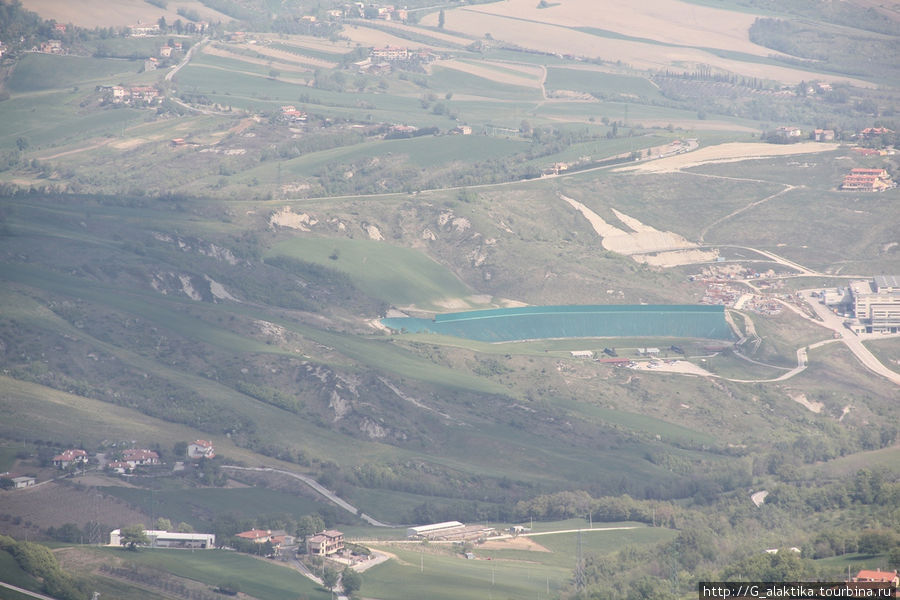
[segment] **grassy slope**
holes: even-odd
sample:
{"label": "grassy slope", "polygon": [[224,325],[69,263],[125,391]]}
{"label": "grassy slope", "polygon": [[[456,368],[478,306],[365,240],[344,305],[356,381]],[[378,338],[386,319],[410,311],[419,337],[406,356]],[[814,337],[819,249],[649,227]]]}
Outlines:
{"label": "grassy slope", "polygon": [[[247,555],[221,550],[210,550],[199,552],[186,552],[163,550],[143,550],[127,557],[137,565],[161,570],[177,576],[195,580],[213,587],[228,581],[234,581],[240,584],[242,589],[260,600],[282,600],[287,597],[295,597],[299,595],[313,599],[327,599],[331,594],[289,567],[257,559]],[[95,551],[112,555],[121,555],[122,549],[103,549]]]}
{"label": "grassy slope", "polygon": [[106,494],[118,497],[152,514],[163,515],[174,523],[188,522],[199,531],[209,528],[209,524],[219,515],[232,514],[244,519],[252,519],[260,514],[279,515],[290,515],[296,520],[304,515],[317,512],[326,503],[284,492],[255,487],[222,489],[210,488],[167,490],[153,492],[143,489],[112,486],[100,489]]}
{"label": "grassy slope", "polygon": [[269,251],[270,255],[285,255],[335,268],[350,275],[361,289],[373,296],[397,305],[408,305],[429,306],[440,300],[468,296],[473,292],[444,267],[418,252],[383,242],[361,240],[306,238],[297,237],[278,244]]}

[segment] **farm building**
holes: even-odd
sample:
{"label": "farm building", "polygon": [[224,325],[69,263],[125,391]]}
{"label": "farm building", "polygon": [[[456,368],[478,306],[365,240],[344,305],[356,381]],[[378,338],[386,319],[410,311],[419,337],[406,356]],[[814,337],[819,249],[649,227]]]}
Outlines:
{"label": "farm building", "polygon": [[735,337],[725,318],[724,307],[693,305],[589,305],[585,306],[538,306],[497,309],[440,314],[433,319],[402,317],[385,318],[380,322],[390,329],[414,333],[432,333],[490,342],[583,337],[670,337],[719,339],[730,340]]}
{"label": "farm building", "polygon": [[[165,548],[210,549],[215,547],[215,535],[208,533],[185,533],[171,532],[160,530],[144,530],[144,534],[150,539],[152,547]],[[122,546],[121,529],[115,529],[110,534],[110,546]]]}
{"label": "farm building", "polygon": [[417,526],[407,528],[407,538],[411,539],[422,538],[427,539],[463,531],[466,525],[457,521],[449,521],[440,523]]}
{"label": "farm building", "polygon": [[35,477],[27,476],[20,476],[18,477],[13,477],[12,480],[14,484],[14,489],[19,489],[29,487],[36,485],[36,481]]}

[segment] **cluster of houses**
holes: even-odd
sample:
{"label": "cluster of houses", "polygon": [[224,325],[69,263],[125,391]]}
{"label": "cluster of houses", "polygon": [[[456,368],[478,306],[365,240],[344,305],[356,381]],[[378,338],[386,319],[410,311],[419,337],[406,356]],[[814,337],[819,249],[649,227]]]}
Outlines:
{"label": "cluster of houses", "polygon": [[116,473],[123,474],[133,471],[137,466],[147,466],[159,464],[159,456],[157,452],[147,449],[127,449],[122,451],[120,460],[112,461],[106,464],[106,468],[111,471]]}
{"label": "cluster of houses", "polygon": [[408,9],[396,7],[393,5],[384,5],[372,3],[368,4],[361,2],[346,3],[341,7],[326,11],[327,16],[332,19],[353,18],[373,19],[391,21],[404,22],[408,22]]}
{"label": "cluster of houses", "polygon": [[298,110],[294,105],[282,105],[280,116],[290,123],[305,122],[309,116],[306,112]]}
{"label": "cluster of houses", "polygon": [[[341,553],[344,549],[344,534],[336,530],[324,530],[306,539],[306,553],[312,556],[326,557]],[[268,543],[272,546],[274,554],[278,554],[283,547],[295,545],[295,538],[282,530],[278,531],[254,529],[235,534],[235,537],[258,544]]]}
{"label": "cluster of houses", "polygon": [[107,103],[129,105],[151,105],[158,104],[162,101],[163,97],[159,90],[155,87],[151,86],[135,86],[129,87],[104,85],[97,87],[97,91],[103,95],[103,101]]}
{"label": "cluster of houses", "polygon": [[67,54],[67,50],[63,46],[61,40],[56,39],[52,39],[40,43],[39,46],[32,48],[32,52],[35,52],[49,54],[55,54],[60,55]]}
{"label": "cluster of houses", "polygon": [[[148,37],[160,35],[163,33],[158,23],[140,23],[128,27],[128,32],[131,37]],[[209,24],[204,21],[195,22],[189,21],[183,25],[183,32],[189,34],[201,34],[207,31]]]}
{"label": "cluster of houses", "polygon": [[884,168],[853,168],[850,173],[844,176],[841,189],[847,191],[857,191],[874,192],[883,191],[890,188],[896,187],[896,182],[893,181],[890,174]]}
{"label": "cluster of houses", "polygon": [[407,47],[386,45],[386,46],[373,48],[367,58],[353,64],[359,72],[378,75],[390,73],[394,67],[402,63],[407,68],[428,64],[437,59],[438,55],[426,48],[411,49]]}
{"label": "cluster of houses", "polygon": [[[151,547],[168,548],[210,549],[217,547],[214,533],[186,533],[157,530],[143,530],[150,542]],[[336,530],[324,530],[306,539],[306,553],[312,556],[328,557],[344,551],[344,534]],[[251,529],[236,534],[234,537],[257,544],[270,544],[275,554],[285,547],[293,546],[297,543],[294,536],[282,530]],[[123,546],[121,529],[115,529],[110,534],[110,546]]]}

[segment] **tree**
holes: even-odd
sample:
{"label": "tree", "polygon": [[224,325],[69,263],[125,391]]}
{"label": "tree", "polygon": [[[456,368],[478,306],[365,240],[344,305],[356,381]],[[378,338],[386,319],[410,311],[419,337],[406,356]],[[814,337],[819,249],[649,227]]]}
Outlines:
{"label": "tree", "polygon": [[123,547],[129,550],[136,551],[139,545],[150,545],[150,540],[144,531],[144,524],[136,524],[121,528],[121,540]]}
{"label": "tree", "polygon": [[156,530],[168,531],[172,530],[172,524],[170,520],[164,517],[160,517],[155,520],[154,527]]}
{"label": "tree", "polygon": [[185,522],[181,522],[176,526],[176,531],[180,533],[193,533],[194,529],[191,525]]}
{"label": "tree", "polygon": [[305,541],[307,537],[314,535],[318,532],[324,530],[325,526],[323,519],[317,514],[310,515],[305,515],[299,519],[297,526],[297,536],[301,538]]}
{"label": "tree", "polygon": [[439,29],[443,29],[445,24],[445,13],[443,9],[441,9],[439,13],[438,20],[438,27]]}
{"label": "tree", "polygon": [[187,453],[188,443],[184,441],[179,441],[174,444],[173,448],[173,452],[176,459],[181,459],[185,458]]}
{"label": "tree", "polygon": [[16,140],[16,146],[19,151],[24,151],[29,147],[29,143],[27,139],[23,137],[18,137]]}
{"label": "tree", "polygon": [[333,591],[338,582],[339,578],[339,574],[336,570],[330,569],[325,569],[322,578],[324,586],[330,591]]}
{"label": "tree", "polygon": [[888,564],[889,568],[896,569],[900,569],[900,544],[891,549],[888,554]]}
{"label": "tree", "polygon": [[362,578],[360,574],[352,569],[348,566],[343,571],[341,581],[344,592],[347,596],[351,596],[361,588],[362,582]]}

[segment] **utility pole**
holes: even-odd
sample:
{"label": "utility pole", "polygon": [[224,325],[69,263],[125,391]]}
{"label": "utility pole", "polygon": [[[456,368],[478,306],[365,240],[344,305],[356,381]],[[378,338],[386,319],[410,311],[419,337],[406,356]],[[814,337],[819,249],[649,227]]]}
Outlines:
{"label": "utility pole", "polygon": [[582,531],[580,528],[577,535],[576,558],[575,581],[577,591],[582,591],[585,585],[584,574],[582,548]]}

